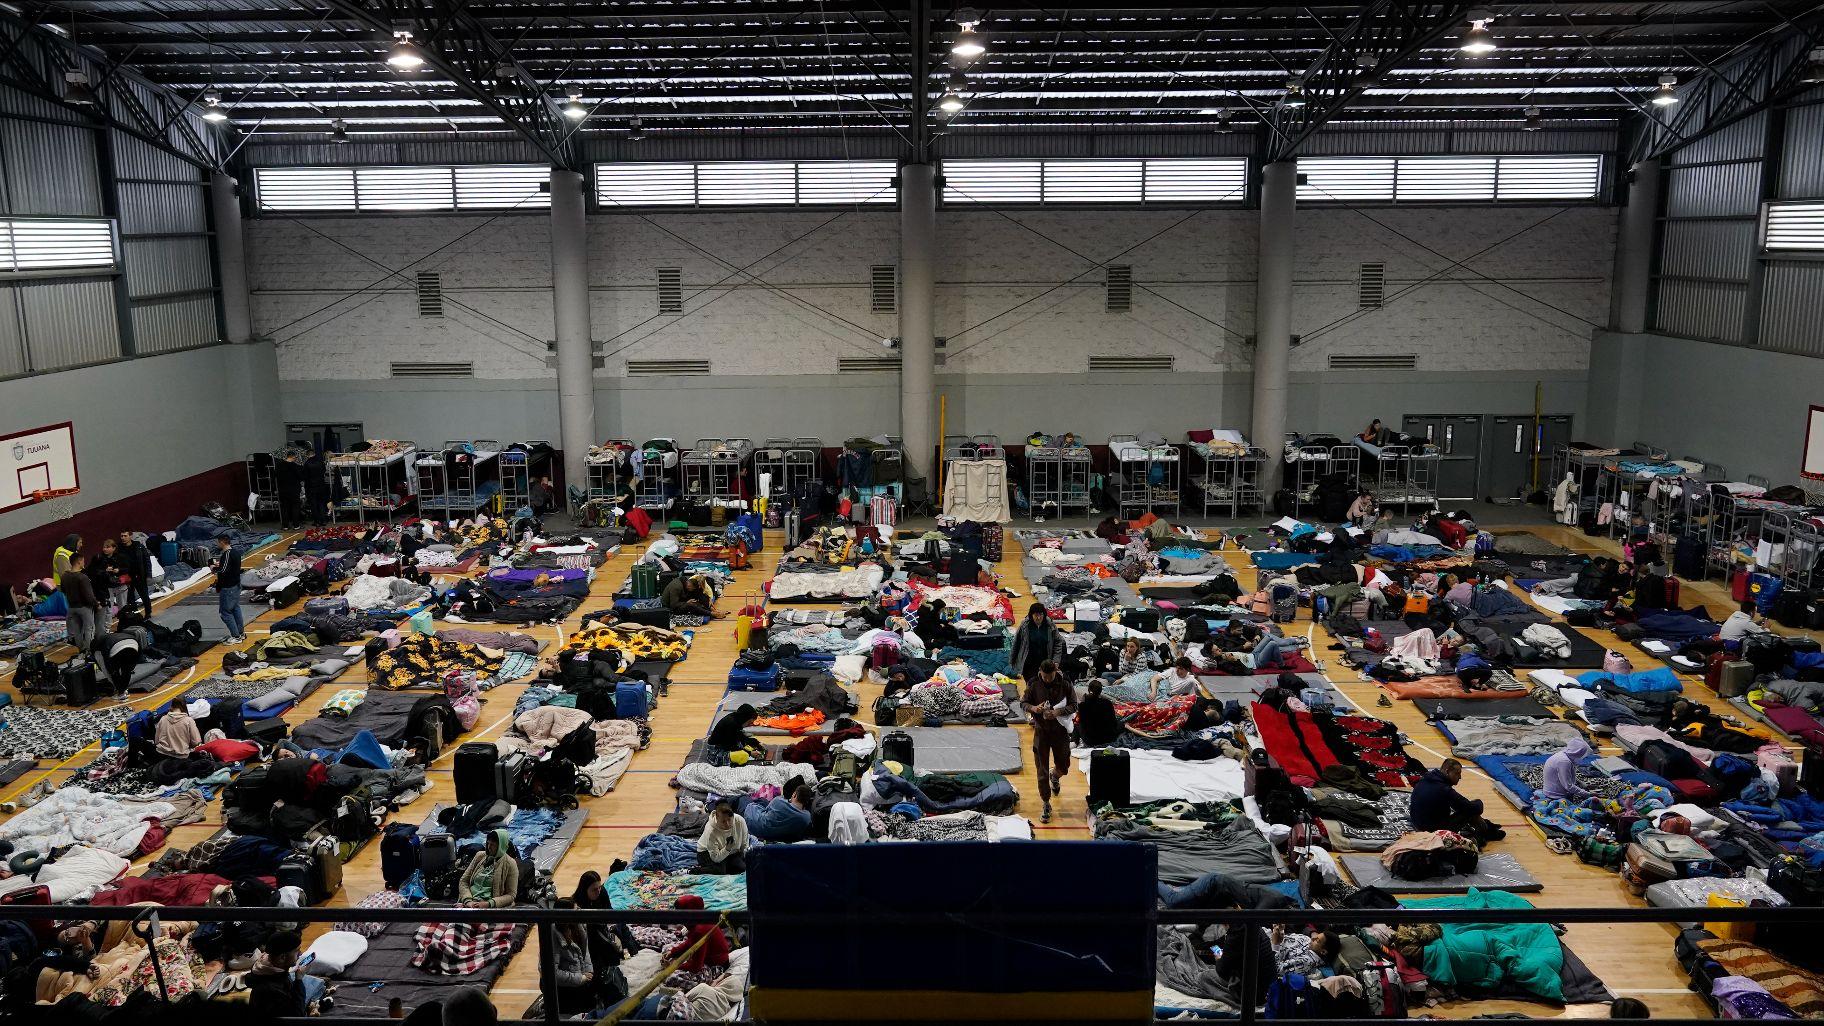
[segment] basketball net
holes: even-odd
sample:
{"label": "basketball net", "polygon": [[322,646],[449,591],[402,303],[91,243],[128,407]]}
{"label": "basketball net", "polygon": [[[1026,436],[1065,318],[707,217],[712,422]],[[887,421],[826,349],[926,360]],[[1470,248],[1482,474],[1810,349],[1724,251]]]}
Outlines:
{"label": "basketball net", "polygon": [[57,520],[69,520],[75,515],[75,502],[73,497],[78,493],[80,489],[43,489],[31,491],[30,496],[35,502],[47,504],[47,508],[52,517]]}

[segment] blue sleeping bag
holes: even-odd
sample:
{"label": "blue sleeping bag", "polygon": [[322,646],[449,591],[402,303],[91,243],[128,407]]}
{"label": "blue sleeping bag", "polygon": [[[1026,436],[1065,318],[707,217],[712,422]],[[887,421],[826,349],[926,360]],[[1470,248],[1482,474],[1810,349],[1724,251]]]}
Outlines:
{"label": "blue sleeping bag", "polygon": [[1640,672],[1613,674],[1598,670],[1589,671],[1577,676],[1579,683],[1592,690],[1599,681],[1610,681],[1616,689],[1630,695],[1665,694],[1682,694],[1682,685],[1672,670],[1665,666]]}
{"label": "blue sleeping bag", "polygon": [[1671,644],[1682,645],[1692,641],[1714,637],[1719,629],[1717,624],[1710,619],[1679,611],[1664,611],[1641,616],[1637,622],[1644,636],[1661,639]]}
{"label": "blue sleeping bag", "polygon": [[873,785],[882,797],[915,804],[927,814],[934,814],[973,810],[989,806],[1003,799],[1014,798],[1014,788],[1004,777],[999,777],[974,795],[959,797],[949,801],[938,801],[933,799],[914,783],[889,771],[884,767],[877,766],[874,770]]}
{"label": "blue sleeping bag", "polygon": [[1258,568],[1264,570],[1283,570],[1295,567],[1319,562],[1317,557],[1309,554],[1288,552],[1257,551],[1250,554],[1250,561]]}

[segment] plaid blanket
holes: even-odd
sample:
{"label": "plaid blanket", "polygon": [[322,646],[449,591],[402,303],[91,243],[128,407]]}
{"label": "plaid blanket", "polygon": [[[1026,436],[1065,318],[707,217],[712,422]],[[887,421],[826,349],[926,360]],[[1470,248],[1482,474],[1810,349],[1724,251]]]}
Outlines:
{"label": "plaid blanket", "polygon": [[496,924],[490,925],[430,923],[417,927],[414,936],[415,951],[410,964],[428,972],[456,976],[474,974],[511,952],[513,924]]}

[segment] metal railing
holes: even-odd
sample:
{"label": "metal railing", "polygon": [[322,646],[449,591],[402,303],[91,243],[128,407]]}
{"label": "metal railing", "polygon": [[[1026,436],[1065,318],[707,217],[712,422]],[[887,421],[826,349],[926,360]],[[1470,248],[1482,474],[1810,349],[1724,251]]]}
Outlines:
{"label": "metal railing", "polygon": [[[779,914],[732,911],[429,907],[373,909],[347,907],[335,908],[29,905],[0,906],[0,921],[174,921],[295,924],[336,922],[506,924],[530,926],[539,940],[540,992],[545,996],[543,1020],[499,1020],[552,1023],[559,1022],[552,930],[558,925],[647,925],[748,924],[814,925],[865,931],[878,936],[892,926],[956,927],[978,932],[985,927],[1016,928],[1094,927],[1106,931],[1166,926],[1297,927],[1309,924],[1349,928],[1372,925],[1433,924],[1674,924],[1696,921],[1798,926],[1824,926],[1824,907],[1554,908],[1479,909],[1303,909],[1229,910],[1155,909],[1127,914],[963,912],[905,913],[866,908],[858,904],[839,911]],[[1260,1017],[1258,1009],[1265,995],[1257,993],[1259,944],[1242,943],[1235,1021],[1250,1026]],[[279,1022],[328,1024],[385,1022],[384,1017],[332,1015]],[[1340,1026],[1373,1026],[1407,1020],[1328,1018],[1308,1021]],[[1715,1019],[1654,1018],[1657,1026],[1714,1025]],[[604,1022],[629,1021],[627,1009],[616,1009]],[[1785,1023],[1785,1019],[1740,1019],[1744,1022]]]}

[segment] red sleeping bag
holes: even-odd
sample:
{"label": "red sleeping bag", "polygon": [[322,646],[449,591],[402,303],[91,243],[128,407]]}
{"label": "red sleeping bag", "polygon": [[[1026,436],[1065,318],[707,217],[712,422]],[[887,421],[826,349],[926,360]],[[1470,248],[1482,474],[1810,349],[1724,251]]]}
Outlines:
{"label": "red sleeping bag", "polygon": [[1340,761],[1324,742],[1321,732],[1308,712],[1287,712],[1257,702],[1252,704],[1251,712],[1266,752],[1296,785],[1307,787],[1312,786],[1319,781],[1322,770]]}

